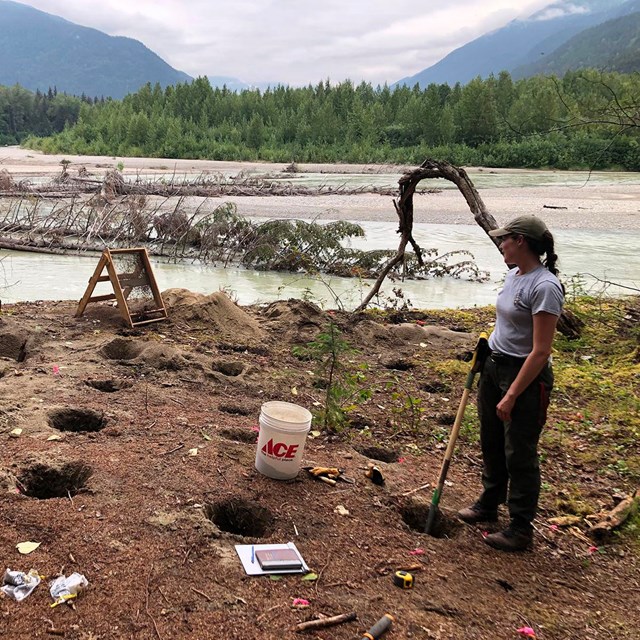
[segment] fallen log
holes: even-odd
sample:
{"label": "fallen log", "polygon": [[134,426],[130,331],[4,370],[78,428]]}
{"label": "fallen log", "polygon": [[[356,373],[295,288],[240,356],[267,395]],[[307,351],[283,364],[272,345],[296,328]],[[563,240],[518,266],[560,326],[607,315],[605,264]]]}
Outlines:
{"label": "fallen log", "polygon": [[590,528],[589,535],[596,539],[601,540],[611,535],[614,530],[618,528],[632,516],[637,512],[640,505],[640,489],[637,489],[632,495],[628,496],[624,499],[609,512],[603,515],[599,521]]}
{"label": "fallen log", "polygon": [[296,626],[295,629],[296,633],[338,625],[347,622],[353,621],[357,619],[357,615],[354,611],[346,614],[342,614],[335,616],[317,619],[301,623]]}
{"label": "fallen log", "polygon": [[87,243],[75,245],[57,245],[40,240],[31,240],[23,242],[0,238],[0,249],[15,251],[52,254],[58,255],[79,254],[84,254],[88,252],[101,253],[105,247],[105,243]]}
{"label": "fallen log", "polygon": [[60,255],[69,253],[69,250],[56,247],[49,247],[37,244],[30,244],[12,241],[8,241],[0,239],[0,249],[15,251],[54,254]]}
{"label": "fallen log", "polygon": [[584,324],[582,320],[567,308],[564,308],[562,313],[558,320],[557,328],[559,332],[570,340],[574,340],[580,337]]}
{"label": "fallen log", "polygon": [[580,525],[583,521],[582,517],[574,515],[563,515],[565,516],[560,516],[549,518],[548,522],[552,525],[559,527],[567,527]]}
{"label": "fallen log", "polygon": [[396,190],[390,187],[366,186],[351,187],[346,185],[335,186],[330,185],[310,186],[272,183],[266,184],[255,181],[250,182],[202,183],[187,182],[181,183],[144,182],[104,181],[89,179],[74,179],[64,183],[32,185],[27,187],[13,186],[9,189],[0,189],[0,198],[11,198],[34,197],[50,199],[67,198],[82,194],[87,195],[101,193],[110,197],[138,195],[169,197],[191,196],[202,197],[214,197],[237,196],[247,197],[260,196],[307,196],[340,195],[356,195],[364,193],[373,193],[381,195],[394,195]]}

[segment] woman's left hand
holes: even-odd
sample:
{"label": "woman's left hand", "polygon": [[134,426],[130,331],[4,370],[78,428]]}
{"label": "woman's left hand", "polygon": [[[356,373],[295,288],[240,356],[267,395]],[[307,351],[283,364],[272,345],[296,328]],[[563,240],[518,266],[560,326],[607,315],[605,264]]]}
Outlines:
{"label": "woman's left hand", "polygon": [[507,422],[511,420],[511,413],[517,398],[505,395],[496,407],[496,411],[498,418],[504,422]]}
{"label": "woman's left hand", "polygon": [[517,398],[523,391],[539,374],[546,364],[551,353],[551,346],[558,317],[545,311],[533,315],[533,349],[525,361],[515,379],[500,402],[496,405],[496,413],[500,420],[507,422],[511,420],[511,414]]}

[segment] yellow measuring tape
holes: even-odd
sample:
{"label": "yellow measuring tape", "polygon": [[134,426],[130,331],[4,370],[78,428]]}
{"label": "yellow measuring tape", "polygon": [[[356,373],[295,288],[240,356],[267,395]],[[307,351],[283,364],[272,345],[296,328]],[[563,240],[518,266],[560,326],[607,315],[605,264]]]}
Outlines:
{"label": "yellow measuring tape", "polygon": [[393,579],[395,585],[400,587],[404,589],[409,589],[413,588],[414,584],[414,579],[412,574],[406,571],[399,570],[395,572]]}

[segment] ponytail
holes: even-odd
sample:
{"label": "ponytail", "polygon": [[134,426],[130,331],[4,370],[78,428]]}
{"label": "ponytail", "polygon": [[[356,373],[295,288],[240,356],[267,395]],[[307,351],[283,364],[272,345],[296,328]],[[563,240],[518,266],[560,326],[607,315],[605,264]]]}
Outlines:
{"label": "ponytail", "polygon": [[554,275],[558,276],[559,272],[556,265],[558,258],[554,248],[554,239],[550,231],[546,231],[543,236],[543,241],[546,257],[542,264]]}
{"label": "ponytail", "polygon": [[[554,246],[554,240],[553,236],[549,230],[545,230],[540,240],[525,236],[524,237],[529,247],[536,255],[540,256],[544,255],[546,256],[542,263],[553,275],[558,276],[559,272],[556,266],[558,259]],[[561,282],[563,293],[565,289]]]}

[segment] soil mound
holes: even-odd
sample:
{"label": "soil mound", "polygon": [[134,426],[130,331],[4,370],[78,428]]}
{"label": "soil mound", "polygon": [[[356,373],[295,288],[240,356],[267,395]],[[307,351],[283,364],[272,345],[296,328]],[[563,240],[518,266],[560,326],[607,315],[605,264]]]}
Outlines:
{"label": "soil mound", "polygon": [[102,346],[99,351],[104,357],[110,360],[132,360],[136,358],[143,352],[146,347],[145,342],[140,341],[130,340],[123,338],[117,337]]}
{"label": "soil mound", "polygon": [[160,345],[117,337],[101,347],[99,351],[106,359],[119,361],[121,364],[144,365],[152,369],[178,371],[187,365],[184,357],[179,349],[166,345]]}
{"label": "soil mound", "polygon": [[135,365],[141,364],[146,366],[151,369],[173,371],[178,371],[188,366],[188,363],[180,350],[167,345],[150,345],[137,357],[130,362]]}
{"label": "soil mound", "polygon": [[290,342],[307,342],[313,340],[320,328],[326,321],[326,314],[317,306],[308,301],[293,299],[283,301],[277,301],[270,304],[262,311],[263,316],[268,319],[268,324],[271,329],[277,331],[280,336]]}
{"label": "soil mound", "polygon": [[458,332],[438,326],[421,326],[409,323],[401,323],[403,324],[389,326],[388,333],[398,342],[425,343],[430,345],[458,347],[469,346],[473,347],[474,338],[471,333]]}
{"label": "soil mound", "polygon": [[465,348],[472,349],[474,345],[474,336],[469,333],[453,331],[449,329],[437,326],[422,326],[410,323],[404,323],[396,325],[385,325],[369,320],[364,320],[358,324],[354,331],[359,342],[366,344],[384,343],[390,347],[398,347],[425,344],[430,348],[440,351],[452,349],[458,351]]}
{"label": "soil mound", "polygon": [[358,343],[363,345],[370,344],[377,344],[384,343],[388,346],[393,346],[394,340],[389,331],[387,326],[368,319],[360,321],[354,328],[353,333]]}
{"label": "soil mound", "polygon": [[264,340],[264,333],[259,324],[253,317],[241,309],[224,292],[216,292],[209,295],[205,295],[178,288],[173,288],[162,292],[162,296],[172,321],[180,321],[192,324],[209,324],[212,330],[226,340],[244,344],[258,343]]}

